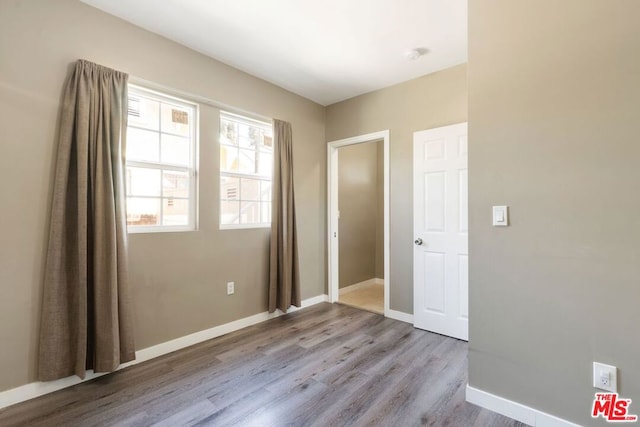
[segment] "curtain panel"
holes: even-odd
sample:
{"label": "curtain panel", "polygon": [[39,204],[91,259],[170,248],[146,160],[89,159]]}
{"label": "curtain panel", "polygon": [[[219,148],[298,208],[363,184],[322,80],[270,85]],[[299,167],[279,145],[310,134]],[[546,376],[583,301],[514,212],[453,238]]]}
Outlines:
{"label": "curtain panel", "polygon": [[273,120],[274,144],[274,164],[272,204],[272,214],[270,252],[269,310],[269,312],[274,312],[277,308],[286,313],[291,305],[301,307],[300,284],[295,207],[291,124],[280,120]]}
{"label": "curtain panel", "polygon": [[79,59],[66,82],[61,108],[58,141],[58,152],[54,184],[49,239],[44,280],[39,352],[38,379],[44,381],[58,379],[75,374],[83,379],[88,368],[98,372],[112,372],[121,364],[135,358],[130,297],[127,281],[127,242],[125,208],[124,161],[127,121],[127,74]]}

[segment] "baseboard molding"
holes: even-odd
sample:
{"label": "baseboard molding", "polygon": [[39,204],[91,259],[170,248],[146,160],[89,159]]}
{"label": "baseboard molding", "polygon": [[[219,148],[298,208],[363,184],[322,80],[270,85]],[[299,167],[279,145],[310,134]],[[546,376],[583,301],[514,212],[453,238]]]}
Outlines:
{"label": "baseboard molding", "polygon": [[361,282],[344,287],[339,289],[339,295],[343,295],[373,284],[378,284],[383,285],[385,280],[378,278],[373,278]]}
{"label": "baseboard molding", "polygon": [[[230,333],[286,314],[278,310],[273,313],[264,312],[204,330],[150,347],[136,351],[136,360],[121,365],[118,370],[147,361],[154,358]],[[97,374],[89,370],[84,380],[74,376],[48,382],[34,382],[12,389],[0,392],[0,409],[72,386],[108,374],[104,373]],[[328,295],[320,295],[302,301],[301,308],[291,307],[288,313],[320,303],[329,301]]]}
{"label": "baseboard molding", "polygon": [[527,406],[484,391],[467,385],[466,390],[466,400],[471,403],[508,417],[534,427],[581,427],[579,425]]}
{"label": "baseboard molding", "polygon": [[390,318],[411,324],[413,324],[413,316],[414,315],[390,309],[386,311],[385,316],[389,318]]}

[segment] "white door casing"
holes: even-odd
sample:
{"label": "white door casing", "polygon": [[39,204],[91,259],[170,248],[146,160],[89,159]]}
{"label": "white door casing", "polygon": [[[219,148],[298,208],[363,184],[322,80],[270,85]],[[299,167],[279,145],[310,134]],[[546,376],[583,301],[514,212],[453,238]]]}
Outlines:
{"label": "white door casing", "polygon": [[327,203],[328,234],[327,238],[328,250],[328,290],[329,302],[337,302],[339,295],[339,246],[338,173],[338,148],[346,146],[383,140],[383,152],[384,234],[384,313],[386,317],[398,316],[397,312],[390,309],[390,224],[390,164],[389,160],[390,146],[389,130],[384,130],[334,141],[327,142],[327,194],[328,198]]}
{"label": "white door casing", "polygon": [[468,341],[468,219],[467,122],[453,125],[414,133],[414,316],[414,326],[420,328]]}

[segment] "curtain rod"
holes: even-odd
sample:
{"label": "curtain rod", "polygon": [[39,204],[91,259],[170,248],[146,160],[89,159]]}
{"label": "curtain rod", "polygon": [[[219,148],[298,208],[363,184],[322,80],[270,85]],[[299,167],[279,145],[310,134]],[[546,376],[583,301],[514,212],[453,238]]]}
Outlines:
{"label": "curtain rod", "polygon": [[186,98],[195,102],[207,105],[233,113],[244,115],[259,121],[271,124],[273,120],[272,118],[265,116],[217,101],[201,96],[150,81],[130,74],[129,77],[129,83],[149,88],[154,90],[167,92],[176,96]]}

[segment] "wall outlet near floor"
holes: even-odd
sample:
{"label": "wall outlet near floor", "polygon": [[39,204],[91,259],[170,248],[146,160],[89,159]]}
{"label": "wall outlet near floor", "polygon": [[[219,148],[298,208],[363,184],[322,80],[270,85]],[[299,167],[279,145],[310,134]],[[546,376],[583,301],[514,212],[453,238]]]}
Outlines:
{"label": "wall outlet near floor", "polygon": [[235,290],[235,283],[233,282],[228,282],[227,285],[227,295],[231,295],[234,294]]}
{"label": "wall outlet near floor", "polygon": [[614,366],[604,364],[596,362],[593,362],[593,387],[596,388],[613,392],[617,392],[617,368]]}

